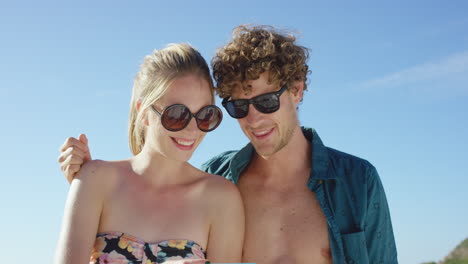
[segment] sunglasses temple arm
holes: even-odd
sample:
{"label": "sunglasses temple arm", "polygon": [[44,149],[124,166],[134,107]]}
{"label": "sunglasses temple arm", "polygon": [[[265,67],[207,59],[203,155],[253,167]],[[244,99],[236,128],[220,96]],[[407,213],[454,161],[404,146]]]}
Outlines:
{"label": "sunglasses temple arm", "polygon": [[155,107],[151,105],[151,108],[160,118],[162,114],[154,108]]}

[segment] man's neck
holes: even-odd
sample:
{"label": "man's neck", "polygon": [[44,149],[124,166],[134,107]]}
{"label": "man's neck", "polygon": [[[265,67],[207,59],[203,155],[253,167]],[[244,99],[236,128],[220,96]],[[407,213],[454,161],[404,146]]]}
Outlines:
{"label": "man's neck", "polygon": [[268,157],[262,157],[256,153],[255,153],[249,166],[256,175],[264,180],[273,184],[278,184],[283,185],[293,181],[297,180],[298,174],[304,175],[304,172],[309,172],[311,168],[311,144],[304,135],[299,125],[295,130],[293,136],[286,146],[279,151]]}

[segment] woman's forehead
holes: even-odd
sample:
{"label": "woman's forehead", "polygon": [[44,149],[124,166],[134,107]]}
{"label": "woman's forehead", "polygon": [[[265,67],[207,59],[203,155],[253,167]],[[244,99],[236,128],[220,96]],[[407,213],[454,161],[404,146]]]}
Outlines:
{"label": "woman's forehead", "polygon": [[204,78],[193,76],[186,76],[188,77],[177,78],[170,84],[166,93],[166,94],[158,101],[166,106],[173,104],[184,104],[192,110],[192,107],[204,106],[212,103],[212,92],[208,82]]}

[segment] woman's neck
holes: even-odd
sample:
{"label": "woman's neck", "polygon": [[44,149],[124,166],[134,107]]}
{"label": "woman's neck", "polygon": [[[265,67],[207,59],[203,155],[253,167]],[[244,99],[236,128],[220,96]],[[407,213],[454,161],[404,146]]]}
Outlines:
{"label": "woman's neck", "polygon": [[155,185],[173,185],[178,184],[182,182],[186,179],[187,172],[192,166],[186,162],[170,159],[164,156],[157,152],[144,149],[142,151],[131,159],[131,165],[134,172],[138,175],[142,176]]}

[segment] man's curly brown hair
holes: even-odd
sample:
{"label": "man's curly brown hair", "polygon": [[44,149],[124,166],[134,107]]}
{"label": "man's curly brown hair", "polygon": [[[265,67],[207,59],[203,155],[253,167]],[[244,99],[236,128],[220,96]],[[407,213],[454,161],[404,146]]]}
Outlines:
{"label": "man's curly brown hair", "polygon": [[250,92],[251,88],[244,84],[245,81],[258,79],[260,74],[269,71],[269,83],[277,84],[281,87],[285,85],[291,90],[291,84],[295,81],[304,81],[304,92],[307,88],[307,75],[309,72],[307,62],[309,56],[309,52],[307,48],[295,44],[296,38],[293,34],[285,32],[280,32],[272,27],[264,25],[240,25],[233,30],[233,39],[217,51],[215,56],[212,60],[213,75],[217,85],[216,90],[217,94],[222,98],[227,98],[231,96],[232,90],[237,84],[241,83],[245,93]]}

